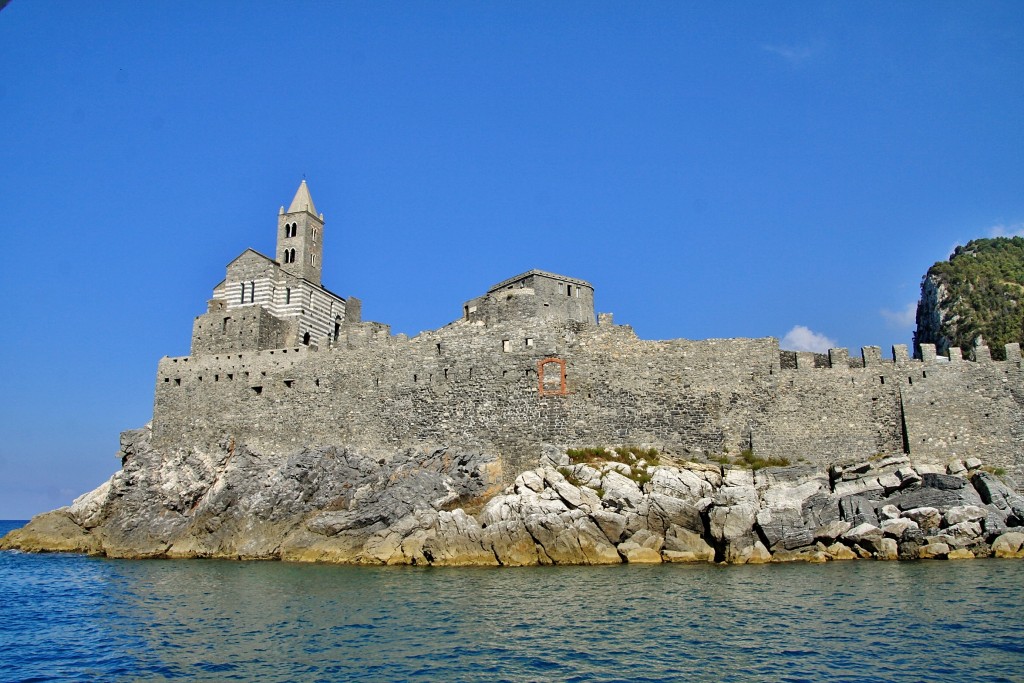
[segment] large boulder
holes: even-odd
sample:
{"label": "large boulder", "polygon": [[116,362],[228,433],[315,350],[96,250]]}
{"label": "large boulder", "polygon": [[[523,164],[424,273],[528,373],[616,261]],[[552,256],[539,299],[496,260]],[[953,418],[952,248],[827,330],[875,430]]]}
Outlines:
{"label": "large boulder", "polygon": [[992,544],[992,551],[994,556],[998,558],[1019,558],[1024,557],[1024,533],[1018,532],[1010,532],[997,537]]}
{"label": "large boulder", "polygon": [[806,526],[800,508],[783,507],[781,508],[768,508],[762,509],[756,513],[756,523],[769,548],[775,550],[780,547],[790,550],[810,545],[814,542],[815,536],[814,531]]}
{"label": "large boulder", "polygon": [[927,473],[922,475],[922,480],[919,487],[902,491],[886,499],[886,503],[895,505],[902,510],[924,507],[932,507],[942,510],[963,506],[980,506],[984,504],[978,493],[968,480],[958,476],[942,474]]}
{"label": "large boulder", "polygon": [[1011,526],[1024,525],[1024,498],[1008,487],[994,475],[986,472],[976,472],[971,480],[974,487],[978,492],[983,503],[993,506],[997,509],[1005,512],[1008,516],[1012,515],[1012,519],[1006,521]]}
{"label": "large boulder", "polygon": [[689,562],[698,561],[713,562],[715,558],[715,550],[698,534],[688,529],[673,525],[668,530],[665,536],[664,545],[662,552],[663,558],[668,562]]}

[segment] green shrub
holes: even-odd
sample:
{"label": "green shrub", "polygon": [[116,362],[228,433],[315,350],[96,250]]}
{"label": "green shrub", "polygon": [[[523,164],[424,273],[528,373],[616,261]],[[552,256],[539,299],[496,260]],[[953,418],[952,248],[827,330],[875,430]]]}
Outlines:
{"label": "green shrub", "polygon": [[566,453],[574,464],[601,462],[618,462],[632,466],[638,461],[643,460],[649,465],[658,465],[660,461],[658,450],[653,448],[645,449],[638,446],[629,445],[617,447],[612,451],[603,446],[591,446],[575,449],[567,449]]}
{"label": "green shrub", "polygon": [[607,461],[613,459],[613,454],[604,447],[587,447],[578,449],[569,449],[566,451],[571,461],[575,464],[596,462]]}
{"label": "green shrub", "polygon": [[776,457],[770,457],[766,460],[755,455],[751,449],[748,448],[741,451],[739,458],[733,463],[741,467],[750,469],[755,471],[766,467],[787,466],[791,464],[790,460],[786,458]]}

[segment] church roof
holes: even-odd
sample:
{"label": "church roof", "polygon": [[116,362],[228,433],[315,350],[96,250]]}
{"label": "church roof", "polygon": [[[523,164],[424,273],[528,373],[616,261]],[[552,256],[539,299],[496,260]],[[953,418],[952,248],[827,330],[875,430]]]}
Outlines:
{"label": "church roof", "polygon": [[305,211],[314,215],[318,215],[305,180],[303,179],[286,213],[293,213]]}

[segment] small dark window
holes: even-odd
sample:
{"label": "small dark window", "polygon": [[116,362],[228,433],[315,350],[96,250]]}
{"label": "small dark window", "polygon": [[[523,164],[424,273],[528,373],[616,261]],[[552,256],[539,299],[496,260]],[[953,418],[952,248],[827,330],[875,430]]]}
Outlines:
{"label": "small dark window", "polygon": [[250,303],[254,303],[255,289],[255,282],[251,280],[250,285]]}
{"label": "small dark window", "polygon": [[180,386],[181,382],[180,378],[175,378],[174,382],[176,386]]}
{"label": "small dark window", "polygon": [[884,376],[880,376],[880,384],[884,385],[885,383],[885,378]]}
{"label": "small dark window", "polygon": [[253,386],[252,388],[253,392],[257,395],[261,395],[263,391],[263,387],[261,386]]}
{"label": "small dark window", "polygon": [[164,383],[168,383],[169,382],[169,378],[164,377],[166,378],[163,379]]}
{"label": "small dark window", "polygon": [[572,295],[572,285],[567,284],[566,286],[566,290],[567,296],[571,297]]}
{"label": "small dark window", "polygon": [[290,288],[286,288],[286,304],[290,304],[291,298],[291,290]]}
{"label": "small dark window", "polygon": [[284,385],[288,388],[292,388],[294,381],[295,380],[284,380]]}
{"label": "small dark window", "polygon": [[245,287],[246,289],[245,283],[241,283],[241,288],[240,303],[244,303],[245,301]]}
{"label": "small dark window", "polygon": [[303,335],[303,344],[308,346],[310,342],[310,334],[311,333],[307,332]]}
{"label": "small dark window", "polygon": [[442,351],[442,348],[440,343],[436,343],[436,348],[438,355],[441,355]]}

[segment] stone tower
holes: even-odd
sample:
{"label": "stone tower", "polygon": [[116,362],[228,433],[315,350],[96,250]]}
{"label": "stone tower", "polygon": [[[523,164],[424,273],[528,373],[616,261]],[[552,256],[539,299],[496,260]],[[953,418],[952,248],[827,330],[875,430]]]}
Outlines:
{"label": "stone tower", "polygon": [[286,212],[283,205],[279,211],[276,259],[284,271],[306,280],[316,285],[321,285],[323,230],[324,221],[323,215],[317,213],[305,180],[303,179]]}

